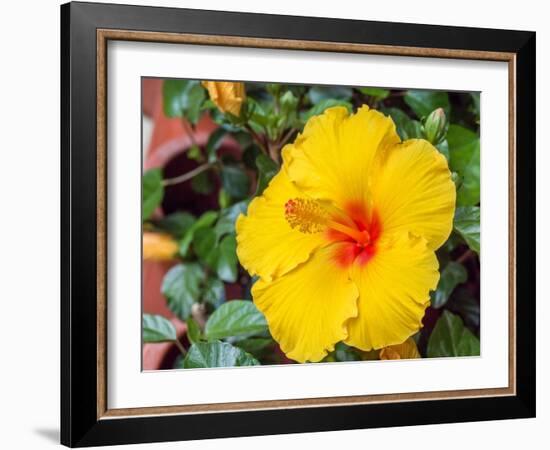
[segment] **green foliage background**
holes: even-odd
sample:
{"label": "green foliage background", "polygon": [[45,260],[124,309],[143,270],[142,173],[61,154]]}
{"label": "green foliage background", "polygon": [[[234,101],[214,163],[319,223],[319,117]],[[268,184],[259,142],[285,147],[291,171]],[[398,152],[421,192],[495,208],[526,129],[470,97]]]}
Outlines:
{"label": "green foliage background", "polygon": [[[193,145],[185,154],[197,166],[190,174],[183,174],[184,183],[190,183],[196,202],[202,202],[206,195],[216,195],[218,207],[195,215],[183,208],[159,219],[152,214],[161,205],[166,192],[177,180],[166,180],[159,168],[144,172],[142,214],[144,229],[168,233],[179,243],[178,262],[165,276],[161,289],[170,310],[188,325],[186,349],[181,345],[182,356],[176,360],[174,368],[197,368],[290,363],[271,336],[265,319],[251,301],[250,288],[254,282],[237,262],[234,224],[237,216],[245,211],[250,200],[262,192],[279,169],[281,148],[300,132],[308,119],[337,104],[354,111],[364,103],[392,117],[402,139],[420,138],[429,140],[448,160],[457,189],[457,204],[453,233],[437,253],[440,264],[441,277],[424,320],[424,328],[414,337],[423,358],[480,355],[479,327],[480,177],[480,140],[479,135],[480,93],[450,93],[439,91],[387,89],[376,87],[308,86],[278,84],[246,83],[247,98],[238,117],[218,110],[198,80],[163,80],[164,113],[167,117],[179,117],[191,129],[207,114],[219,125],[205,146]],[[143,314],[143,341],[149,343],[176,341],[176,333],[170,321],[158,316]],[[336,362],[378,359],[378,352],[363,352],[340,343],[322,362]],[[239,158],[218,153],[228,135],[237,141],[242,151]],[[239,285],[242,298],[227,298],[228,285]]]}

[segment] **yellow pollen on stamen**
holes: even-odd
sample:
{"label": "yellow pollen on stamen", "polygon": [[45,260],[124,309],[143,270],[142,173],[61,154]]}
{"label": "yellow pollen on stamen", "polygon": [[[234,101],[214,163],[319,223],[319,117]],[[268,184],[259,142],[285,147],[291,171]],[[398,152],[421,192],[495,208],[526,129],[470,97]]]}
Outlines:
{"label": "yellow pollen on stamen", "polygon": [[299,198],[287,200],[285,207],[285,218],[291,227],[292,228],[298,228],[300,232],[309,234],[323,231],[326,229],[328,221],[328,212],[315,200]]}
{"label": "yellow pollen on stamen", "polygon": [[340,232],[352,238],[358,242],[365,245],[369,243],[370,237],[368,231],[360,231],[347,225],[331,220],[331,216],[325,207],[316,200],[299,198],[289,199],[285,204],[285,218],[293,230],[297,227],[300,232],[308,234],[321,232],[329,228]]}

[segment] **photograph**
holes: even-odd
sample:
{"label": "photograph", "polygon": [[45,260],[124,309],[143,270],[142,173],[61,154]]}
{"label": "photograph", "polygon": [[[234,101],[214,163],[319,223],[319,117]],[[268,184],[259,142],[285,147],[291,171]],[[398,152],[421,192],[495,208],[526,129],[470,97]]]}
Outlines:
{"label": "photograph", "polygon": [[[412,433],[394,447],[428,447],[417,426],[430,426],[431,441],[467,447],[473,434],[460,432],[450,439],[445,424],[484,423],[474,441],[493,445],[495,435],[514,447],[515,436],[532,435],[527,421],[519,420],[522,433],[493,433],[491,422],[536,417],[540,390],[537,385],[536,33],[521,7],[509,23],[485,7],[456,9],[451,20],[435,4],[417,16],[379,16],[355,3],[346,15],[292,8],[232,10],[74,2],[60,6],[60,442],[70,447],[365,432],[376,445],[388,439],[382,428]],[[21,203],[47,209],[38,218],[50,217],[50,202]],[[36,177],[19,176],[37,193]]]}
{"label": "photograph", "polygon": [[142,306],[142,371],[327,363],[364,363],[387,364],[389,360],[480,357],[480,92],[421,90],[398,86],[305,85],[235,80],[209,80],[141,77],[143,171],[141,217],[142,243]]}

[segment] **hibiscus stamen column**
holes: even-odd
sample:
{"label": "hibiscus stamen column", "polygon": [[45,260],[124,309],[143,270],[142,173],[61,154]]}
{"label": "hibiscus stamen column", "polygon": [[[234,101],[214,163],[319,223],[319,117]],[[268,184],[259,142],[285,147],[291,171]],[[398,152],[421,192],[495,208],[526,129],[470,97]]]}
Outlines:
{"label": "hibiscus stamen column", "polygon": [[366,245],[369,243],[370,237],[368,231],[361,231],[336,221],[331,218],[329,212],[317,201],[312,199],[294,198],[287,201],[285,205],[285,217],[287,221],[292,228],[298,228],[301,233],[315,233],[324,231],[329,228],[340,232],[350,237],[359,243]]}

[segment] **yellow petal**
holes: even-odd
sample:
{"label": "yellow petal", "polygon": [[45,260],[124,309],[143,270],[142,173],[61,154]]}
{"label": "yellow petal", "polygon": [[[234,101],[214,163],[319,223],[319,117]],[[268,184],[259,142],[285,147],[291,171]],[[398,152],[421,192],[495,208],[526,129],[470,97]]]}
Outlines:
{"label": "yellow petal", "polygon": [[268,281],[275,277],[281,276],[308,259],[311,253],[320,246],[328,242],[323,237],[322,233],[304,233],[292,228],[285,218],[285,205],[288,200],[303,196],[289,180],[285,172],[281,170],[272,180],[261,196],[255,198],[248,207],[247,216],[241,214],[236,222],[237,242],[237,254],[240,262],[250,275],[258,275]]}
{"label": "yellow petal", "polygon": [[143,250],[143,260],[162,261],[173,259],[178,250],[178,243],[169,235],[162,233],[148,232],[144,232],[142,240]]}
{"label": "yellow petal", "polygon": [[380,352],[380,359],[384,360],[403,359],[415,359],[421,357],[414,339],[410,338],[404,342],[400,344],[384,347]]}
{"label": "yellow petal", "polygon": [[358,289],[349,278],[348,271],[339,267],[334,260],[334,253],[340,244],[335,244],[316,251],[308,261],[285,275],[270,282],[260,279],[253,285],[252,292],[255,305],[265,314],[272,335],[279,344],[282,350],[289,358],[300,362],[321,360],[328,352],[333,350],[335,344],[347,337],[345,322],[357,314],[357,304]]}
{"label": "yellow petal", "polygon": [[380,349],[380,348],[401,343],[420,329],[423,316],[430,300],[429,291],[435,289],[439,279],[438,262],[434,252],[428,248],[425,239],[405,233],[383,238],[377,245],[376,253],[368,262],[363,264],[358,259],[353,265],[350,272],[352,278],[359,288],[358,317],[348,323],[349,336],[345,343],[363,350]]}
{"label": "yellow petal", "polygon": [[437,249],[446,241],[452,229],[455,206],[456,191],[446,159],[438,150],[425,140],[410,140],[394,147],[388,154],[382,165],[374,174],[374,178],[371,188],[372,198],[384,233],[411,232],[426,239],[431,249]]}
{"label": "yellow petal", "polygon": [[245,87],[243,82],[227,82],[203,81],[202,84],[208,91],[211,99],[222,113],[228,112],[235,116],[239,116],[242,104],[246,98]]}
{"label": "yellow petal", "polygon": [[377,159],[383,155],[388,147],[400,142],[392,120],[375,110],[370,110],[365,104],[356,113],[350,116],[344,107],[329,108],[321,115],[315,116],[308,121],[303,132],[294,143],[286,146],[283,151],[283,156],[290,179],[295,182],[298,188],[315,198],[330,199],[344,210],[350,203],[363,205],[368,197],[368,182],[371,170]]}

